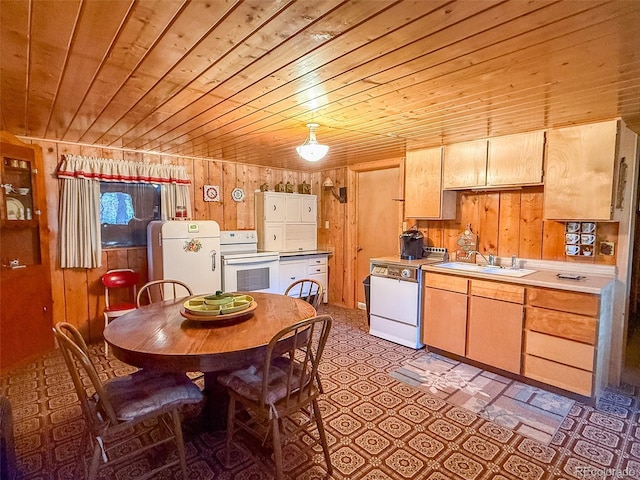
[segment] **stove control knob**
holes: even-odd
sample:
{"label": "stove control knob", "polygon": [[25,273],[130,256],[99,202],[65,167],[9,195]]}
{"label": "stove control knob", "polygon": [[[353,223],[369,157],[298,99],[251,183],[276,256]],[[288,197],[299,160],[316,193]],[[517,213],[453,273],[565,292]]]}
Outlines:
{"label": "stove control knob", "polygon": [[401,276],[404,278],[409,278],[411,277],[411,273],[409,269],[403,269],[401,272]]}

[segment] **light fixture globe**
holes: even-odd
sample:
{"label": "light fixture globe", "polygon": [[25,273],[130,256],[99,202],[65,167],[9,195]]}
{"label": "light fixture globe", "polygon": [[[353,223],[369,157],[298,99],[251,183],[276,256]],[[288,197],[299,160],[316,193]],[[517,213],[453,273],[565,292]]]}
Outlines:
{"label": "light fixture globe", "polygon": [[315,130],[320,125],[316,123],[310,123],[306,125],[309,129],[309,134],[304,143],[296,148],[298,155],[305,160],[313,162],[318,161],[326,155],[329,149],[328,145],[322,145],[317,142]]}

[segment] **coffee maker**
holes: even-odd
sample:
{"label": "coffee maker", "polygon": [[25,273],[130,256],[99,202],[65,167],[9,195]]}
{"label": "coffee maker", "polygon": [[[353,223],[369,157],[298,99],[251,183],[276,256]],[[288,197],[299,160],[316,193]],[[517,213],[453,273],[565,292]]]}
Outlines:
{"label": "coffee maker", "polygon": [[417,230],[406,230],[400,236],[400,241],[401,259],[413,260],[422,258],[423,256],[424,237],[423,233]]}

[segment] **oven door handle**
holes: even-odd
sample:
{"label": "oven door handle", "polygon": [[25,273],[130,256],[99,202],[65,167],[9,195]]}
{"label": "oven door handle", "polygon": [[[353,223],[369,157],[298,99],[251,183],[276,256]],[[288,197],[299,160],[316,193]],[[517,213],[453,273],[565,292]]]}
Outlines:
{"label": "oven door handle", "polygon": [[259,258],[249,258],[241,259],[243,258],[235,259],[225,259],[224,262],[227,265],[250,265],[254,264],[256,265],[261,264],[265,264],[269,263],[278,262],[279,257],[263,257]]}

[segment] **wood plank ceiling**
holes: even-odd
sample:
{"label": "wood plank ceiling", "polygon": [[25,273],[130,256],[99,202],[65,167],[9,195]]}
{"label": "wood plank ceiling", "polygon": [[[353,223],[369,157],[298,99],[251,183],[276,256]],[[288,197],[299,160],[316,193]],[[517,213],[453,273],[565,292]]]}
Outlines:
{"label": "wood plank ceiling", "polygon": [[[312,0],[193,0],[1,0],[0,5],[0,127],[17,135],[304,170],[315,170],[402,155],[406,149],[434,146],[485,137],[623,117],[631,128],[640,132],[640,1],[582,1]],[[318,141],[331,147],[327,157],[314,165],[300,160],[293,148],[305,139],[308,121],[319,122]]]}

